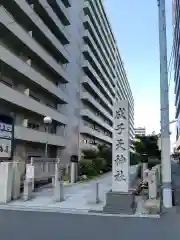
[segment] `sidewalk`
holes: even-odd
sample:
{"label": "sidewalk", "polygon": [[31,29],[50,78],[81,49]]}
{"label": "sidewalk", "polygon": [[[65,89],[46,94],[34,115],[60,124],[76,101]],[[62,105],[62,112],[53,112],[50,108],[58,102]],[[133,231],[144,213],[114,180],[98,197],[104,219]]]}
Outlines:
{"label": "sidewalk", "polygon": [[[11,202],[6,205],[0,207],[11,209],[16,208],[23,209],[30,209],[34,210],[43,209],[49,210],[51,209],[56,211],[61,210],[77,210],[87,212],[90,210],[102,210],[105,200],[105,195],[107,191],[111,188],[111,173],[109,173],[104,175],[99,178],[85,182],[64,185],[64,191],[65,201],[61,202],[55,202],[53,199],[53,188],[49,186],[49,187],[42,188],[36,192],[33,193],[33,197],[31,200],[25,201],[21,199]],[[95,187],[97,180],[99,184],[99,194],[101,202],[100,204],[93,204],[93,199],[95,202]]]}
{"label": "sidewalk", "polygon": [[[36,192],[33,193],[33,197],[31,200],[25,201],[21,199],[11,202],[6,205],[0,205],[0,209],[24,210],[45,211],[73,211],[87,213],[90,211],[102,211],[103,207],[105,204],[106,194],[111,188],[112,173],[108,173],[94,179],[84,182],[64,185],[64,192],[65,200],[62,202],[55,202],[53,198],[53,188],[49,186],[48,188],[46,187],[42,188]],[[95,203],[95,197],[96,185],[97,181],[99,184],[99,193],[100,203],[98,204]],[[131,167],[130,172],[130,179],[133,180],[135,173],[135,167]]]}

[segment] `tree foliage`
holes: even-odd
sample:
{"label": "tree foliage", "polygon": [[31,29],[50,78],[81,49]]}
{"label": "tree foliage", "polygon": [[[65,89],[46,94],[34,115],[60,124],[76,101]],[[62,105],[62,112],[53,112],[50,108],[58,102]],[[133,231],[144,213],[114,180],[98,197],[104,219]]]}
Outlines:
{"label": "tree foliage", "polygon": [[134,142],[135,151],[140,155],[142,159],[141,161],[145,161],[146,162],[148,158],[153,158],[160,159],[161,157],[161,153],[158,147],[158,136],[154,136],[155,135],[151,136],[136,136],[137,141]]}
{"label": "tree foliage", "polygon": [[112,152],[111,148],[104,145],[100,145],[97,150],[90,149],[84,150],[83,149],[83,154],[82,158],[79,163],[79,174],[82,175],[92,176],[93,173],[93,177],[101,172],[107,172],[111,170],[112,168]]}

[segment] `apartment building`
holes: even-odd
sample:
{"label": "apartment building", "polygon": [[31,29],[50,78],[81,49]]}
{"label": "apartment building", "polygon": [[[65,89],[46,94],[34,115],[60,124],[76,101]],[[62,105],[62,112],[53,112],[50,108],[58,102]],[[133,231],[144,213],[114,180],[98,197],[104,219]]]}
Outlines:
{"label": "apartment building", "polygon": [[[15,116],[15,143],[14,158],[24,160],[32,156],[44,156],[45,144],[48,139],[48,157],[58,156],[64,161],[69,161],[71,155],[80,155],[82,149],[95,148],[100,144],[112,145],[113,120],[112,111],[114,99],[125,99],[129,100],[130,140],[134,135],[134,101],[123,63],[109,22],[102,1],[68,0],[1,0],[0,6],[0,113]],[[52,122],[48,128],[48,132],[43,120],[45,116],[52,117]]]}
{"label": "apartment building", "polygon": [[176,148],[179,149],[180,147],[180,128],[179,124],[180,112],[180,77],[179,73],[180,59],[179,55],[180,47],[180,33],[179,29],[180,23],[180,10],[179,12],[180,6],[180,1],[178,0],[173,0],[173,31],[173,36],[174,54],[174,73],[175,91],[175,105],[176,107],[175,118],[178,119],[177,129],[176,140]]}
{"label": "apartment building", "polygon": [[[48,151],[50,157],[54,157],[62,151],[60,150],[66,147],[65,130],[67,122],[67,117],[64,113],[64,108],[68,103],[68,97],[66,93],[66,87],[70,80],[66,67],[70,60],[70,55],[65,47],[70,44],[69,37],[68,27],[70,23],[68,16],[68,9],[71,3],[67,0],[61,1],[37,0],[14,0],[6,1],[1,1],[0,8],[0,103],[1,107],[0,110],[2,114],[12,114],[15,119],[15,143],[14,158],[21,160],[26,159],[31,156],[43,156],[46,142],[48,137],[49,148]],[[46,127],[43,122],[44,116],[51,116],[52,122],[48,129],[48,134],[46,131]]]}
{"label": "apartment building", "polygon": [[146,128],[144,127],[138,127],[134,129],[135,135],[144,136],[146,135]]}
{"label": "apartment building", "polygon": [[88,0],[84,1],[83,14],[84,12],[83,23],[84,28],[83,33],[83,44],[82,49],[83,57],[82,61],[83,75],[81,82],[82,86],[81,92],[82,106],[81,114],[82,118],[81,135],[81,147],[95,147],[99,144],[105,144],[112,145],[113,117],[113,103],[115,99],[126,99],[129,101],[130,139],[133,139],[134,131],[133,133],[134,125],[134,101],[125,70],[116,42],[114,35],[106,14],[103,4],[101,0],[95,1]]}

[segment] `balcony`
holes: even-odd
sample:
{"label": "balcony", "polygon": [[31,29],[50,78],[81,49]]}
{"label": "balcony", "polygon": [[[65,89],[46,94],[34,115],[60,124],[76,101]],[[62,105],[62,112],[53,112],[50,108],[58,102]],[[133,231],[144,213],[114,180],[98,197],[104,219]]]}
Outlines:
{"label": "balcony", "polygon": [[[109,48],[111,49],[111,53],[115,51],[116,50],[112,47],[115,45],[115,40],[113,34],[111,30],[111,27],[106,16],[105,16],[106,14],[102,6],[103,5],[99,3],[101,2],[96,1],[98,2],[91,1],[92,4],[95,10],[99,20],[101,23],[101,27],[105,36],[106,36],[106,39],[109,40]],[[99,5],[99,10],[97,6],[97,5]]]}
{"label": "balcony", "polygon": [[[46,46],[48,46],[58,55],[62,62],[66,63],[69,62],[69,54],[64,47],[57,38],[44,23],[34,10],[33,5],[31,7],[26,1],[22,0],[14,0],[14,4],[13,5],[9,4],[8,7],[8,11],[11,11],[20,22],[23,20],[26,25],[32,27],[34,32],[38,32],[36,33],[39,37],[38,38],[42,43],[42,41],[46,43]],[[8,2],[5,3],[8,4]]]}
{"label": "balcony", "polygon": [[[31,142],[36,142],[44,144],[46,144],[47,140],[47,134],[48,133],[44,132],[37,131],[20,126],[15,126],[15,130],[14,128],[15,134],[15,139]],[[64,137],[58,136],[54,134],[48,134],[48,144],[56,146],[64,147],[66,146],[66,142]]]}
{"label": "balcony", "polygon": [[[19,40],[20,41],[31,49],[32,52],[38,55],[41,59],[43,61],[49,66],[50,66],[52,70],[56,72],[57,76],[58,74],[60,79],[62,77],[64,82],[68,82],[68,76],[67,74],[61,65],[56,62],[54,58],[49,55],[38,43],[38,42],[33,39],[30,34],[26,31],[19,25],[15,22],[13,22],[14,20],[13,19],[3,7],[1,7],[0,10],[0,16],[1,16],[0,20],[4,26],[14,34]],[[14,24],[10,24],[8,23],[13,23]]]}
{"label": "balcony", "polygon": [[83,34],[83,37],[86,43],[92,46],[92,47],[96,53],[97,58],[99,58],[101,62],[101,63],[106,70],[108,75],[111,79],[114,79],[116,77],[115,70],[112,66],[108,66],[110,65],[106,62],[109,60],[103,58],[103,57],[96,44],[93,37],[91,35],[87,29],[86,29]]}
{"label": "balcony", "polygon": [[58,0],[47,0],[49,4],[52,8],[53,10],[59,18],[61,21],[65,26],[70,25],[68,10],[62,2],[61,0],[60,1]]}
{"label": "balcony", "polygon": [[92,120],[94,122],[95,122],[103,128],[107,129],[108,131],[113,132],[113,127],[112,127],[106,123],[100,118],[93,113],[89,110],[88,109],[84,109],[80,111],[82,112],[80,113],[82,117],[85,117]]}
{"label": "balcony", "polygon": [[106,97],[107,98],[111,101],[114,101],[114,98],[109,90],[109,88],[107,88],[103,81],[98,75],[94,69],[91,65],[88,60],[84,60],[86,61],[83,61],[82,68],[83,68],[85,73],[88,75],[92,75],[93,82],[98,82],[98,83],[101,87],[104,90],[102,91],[103,93]]}
{"label": "balcony", "polygon": [[66,8],[71,7],[71,5],[70,0],[62,0],[62,1]]}
{"label": "balcony", "polygon": [[110,111],[112,111],[112,106],[106,98],[97,87],[88,76],[84,76],[86,77],[83,77],[82,81],[81,81],[85,88],[92,92],[93,92],[94,95],[97,95]]}
{"label": "balcony", "polygon": [[43,116],[49,116],[54,120],[60,123],[65,124],[67,123],[67,121],[66,117],[59,112],[29,97],[24,94],[13,89],[7,86],[2,83],[0,83],[0,99],[2,99],[10,103],[22,108],[26,109],[26,110],[34,112]]}
{"label": "balcony", "polygon": [[113,144],[112,143],[112,138],[109,137],[101,133],[100,133],[97,131],[89,127],[82,125],[81,124],[80,129],[81,134],[86,134],[92,136],[105,142]]}
{"label": "balcony", "polygon": [[87,92],[82,92],[81,95],[81,99],[90,103],[95,108],[104,115],[104,117],[108,119],[112,122],[113,122],[113,118],[112,115],[103,108],[100,103],[99,103]]}
{"label": "balcony", "polygon": [[[63,25],[59,19],[50,6],[47,1],[48,0],[38,0],[39,3],[46,13],[48,17],[48,19],[52,21],[53,26],[55,26],[56,28],[62,36],[64,38],[63,42],[65,43],[63,44],[68,44],[69,42],[70,35],[69,34],[67,31],[67,29]],[[52,28],[56,29],[54,27]]]}
{"label": "balcony", "polygon": [[102,42],[90,19],[88,15],[87,15],[85,16],[84,17],[84,23],[85,29],[88,29],[86,30],[91,31],[94,36],[92,37],[96,39],[97,44],[96,44],[101,51],[104,57],[105,58],[106,58],[109,65],[109,67],[111,67],[113,71],[114,67],[113,69],[114,58],[112,61],[109,57],[107,57],[106,49],[103,46]]}
{"label": "balcony", "polygon": [[114,94],[115,96],[115,79],[109,79],[109,78],[106,74],[102,68],[101,64],[99,62],[96,58],[91,50],[88,45],[84,45],[82,51],[83,52],[85,57],[91,64],[95,69],[97,73],[100,73],[97,75],[103,76],[103,82],[104,80],[106,85],[107,84],[113,96]]}
{"label": "balcony", "polygon": [[101,43],[102,44],[104,45],[106,52],[107,55],[108,53],[108,56],[111,60],[113,64],[114,61],[115,53],[113,49],[111,49],[111,44],[110,46],[111,42],[110,39],[107,38],[105,34],[104,36],[102,29],[101,31],[98,21],[97,23],[97,18],[94,14],[94,11],[93,11],[91,6],[89,2],[87,0],[85,3],[84,9],[85,13],[89,15],[90,14],[95,24],[93,24],[96,29],[96,31],[100,37]]}
{"label": "balcony", "polygon": [[30,65],[23,61],[18,57],[14,55],[11,51],[4,47],[5,46],[0,45],[0,60],[7,64],[8,65],[27,78],[33,82],[33,83],[38,85],[50,93],[58,99],[67,102],[67,97],[63,91],[54,84],[48,80],[38,72],[31,67]]}
{"label": "balcony", "polygon": [[[125,95],[125,99],[126,99],[130,100],[130,94],[129,96],[130,92],[130,89],[128,89],[127,84],[128,84],[128,80],[127,80],[126,76],[122,75],[121,73],[121,76],[119,72],[118,75],[117,85],[119,85],[119,87],[121,90]],[[124,69],[120,69],[123,71],[124,71]]]}

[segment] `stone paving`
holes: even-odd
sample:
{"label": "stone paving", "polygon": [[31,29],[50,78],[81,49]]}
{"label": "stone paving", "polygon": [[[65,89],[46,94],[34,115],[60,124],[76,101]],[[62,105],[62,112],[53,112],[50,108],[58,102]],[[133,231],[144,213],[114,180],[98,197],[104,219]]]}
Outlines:
{"label": "stone paving", "polygon": [[[42,210],[46,211],[50,210],[55,211],[75,211],[87,213],[91,210],[100,211],[102,210],[105,203],[105,199],[107,191],[111,190],[111,173],[107,173],[97,178],[92,180],[79,183],[71,184],[64,185],[64,191],[65,201],[61,202],[55,202],[53,198],[53,188],[49,187],[49,186],[41,189],[33,193],[33,197],[31,200],[25,201],[21,199],[11,202],[6,205],[0,205],[0,209],[11,209],[18,210],[16,209],[27,210]],[[99,191],[100,203],[98,204],[95,203],[95,197],[96,185],[97,181],[99,184]],[[131,167],[130,172],[130,177],[131,181],[134,177],[136,172],[136,167]]]}

